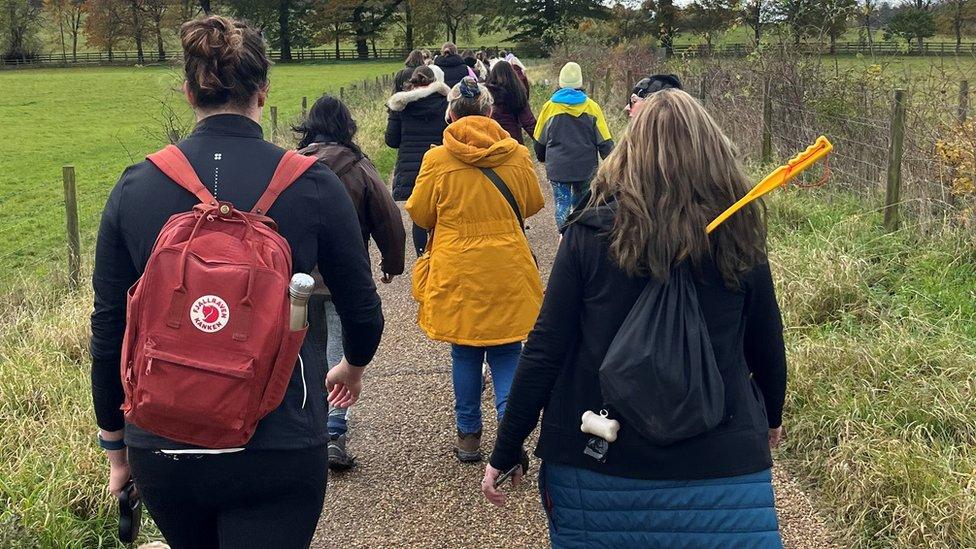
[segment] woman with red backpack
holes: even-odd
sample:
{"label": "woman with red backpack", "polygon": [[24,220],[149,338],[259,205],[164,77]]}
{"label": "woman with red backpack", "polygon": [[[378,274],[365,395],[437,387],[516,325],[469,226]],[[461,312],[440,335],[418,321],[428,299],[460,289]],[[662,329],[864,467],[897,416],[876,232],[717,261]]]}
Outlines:
{"label": "woman with red backpack", "polygon": [[[326,166],[264,141],[260,122],[269,87],[268,73],[271,63],[260,31],[239,21],[213,16],[183,24],[180,34],[185,57],[185,94],[198,120],[195,129],[183,142],[127,169],[107,200],[99,230],[93,277],[95,299],[92,320],[92,391],[101,444],[110,462],[109,490],[118,495],[131,478],[159,529],[173,547],[308,547],[323,506],[327,472],[328,401],[341,408],[355,403],[361,391],[363,369],[373,358],[383,330],[383,317],[355,209],[342,183]],[[317,266],[330,290],[343,327],[345,359],[329,372],[303,365],[325,363],[312,345],[281,353],[266,387],[249,384],[265,371],[269,350],[259,348],[277,326],[288,327],[287,276],[310,272]],[[157,248],[156,239],[173,220],[192,219],[194,228],[171,234],[186,244]],[[252,247],[246,257],[219,257],[259,235],[278,247]],[[152,283],[173,274],[157,270],[158,265],[180,264],[179,286]],[[197,295],[193,289],[217,280],[226,281],[206,295]],[[223,392],[261,407],[232,407]],[[257,356],[239,356],[233,350],[244,346],[258,349]],[[147,311],[146,303],[161,296],[166,308]],[[247,261],[252,267],[237,272],[228,266],[230,261]],[[294,344],[300,342],[303,331],[284,336]],[[207,408],[194,399],[217,398]],[[144,341],[144,346],[130,347],[131,340]],[[222,431],[222,440],[205,436]],[[210,345],[192,344],[209,337]],[[275,275],[284,268],[283,284]]]}

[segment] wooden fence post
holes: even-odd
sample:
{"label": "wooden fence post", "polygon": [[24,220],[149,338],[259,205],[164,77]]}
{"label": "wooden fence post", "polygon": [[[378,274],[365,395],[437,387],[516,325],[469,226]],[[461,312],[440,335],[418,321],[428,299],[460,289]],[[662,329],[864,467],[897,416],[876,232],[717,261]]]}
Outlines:
{"label": "wooden fence post", "polygon": [[628,69],[626,72],[626,79],[624,85],[624,100],[622,104],[629,105],[634,83],[633,81],[632,70]]}
{"label": "wooden fence post", "polygon": [[890,142],[886,192],[884,212],[884,226],[886,230],[891,231],[897,230],[900,224],[899,207],[902,177],[901,173],[905,127],[905,91],[897,88],[894,93],[894,97],[890,130]]}
{"label": "wooden fence post", "polygon": [[772,161],[772,137],[771,133],[772,123],[772,110],[771,87],[771,82],[767,80],[764,84],[763,91],[763,118],[761,160],[764,164]]}
{"label": "wooden fence post", "polygon": [[302,119],[305,119],[307,116],[307,96],[303,96],[302,98],[301,105]]}
{"label": "wooden fence post", "polygon": [[339,94],[340,100],[344,100],[345,96],[345,91],[344,87],[340,87]]}
{"label": "wooden fence post", "polygon": [[78,214],[76,181],[75,176],[75,170],[72,165],[63,166],[63,183],[65,203],[65,211],[68,252],[68,268],[69,280],[72,288],[77,288],[80,283],[81,260],[80,247],[80,232]]}
{"label": "wooden fence post", "polygon": [[588,97],[593,98],[595,90],[595,82],[593,78],[589,78],[588,89],[588,94],[587,92]]}
{"label": "wooden fence post", "polygon": [[960,124],[965,123],[968,117],[969,97],[969,80],[962,80],[960,83],[957,117]]}
{"label": "wooden fence post", "polygon": [[276,141],[278,132],[278,123],[277,125],[278,117],[278,113],[277,106],[270,106],[270,115],[272,128],[271,129],[271,137],[272,142]]}
{"label": "wooden fence post", "polygon": [[698,97],[700,104],[704,106],[706,102],[707,94],[707,83],[706,74],[702,73],[699,83]]}

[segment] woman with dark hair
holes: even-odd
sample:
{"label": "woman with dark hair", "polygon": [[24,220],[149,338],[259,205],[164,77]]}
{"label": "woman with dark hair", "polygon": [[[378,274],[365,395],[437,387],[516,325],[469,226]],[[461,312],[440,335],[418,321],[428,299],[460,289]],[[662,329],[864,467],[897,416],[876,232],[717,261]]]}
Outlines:
{"label": "woman with dark hair", "polygon": [[469,69],[469,75],[475,78],[480,82],[484,82],[488,74],[487,68],[483,65],[472,50],[468,49],[463,51],[460,55]]}
{"label": "woman with dark hair", "polygon": [[[444,129],[448,126],[445,117],[449,88],[436,77],[431,67],[423,66],[415,70],[404,91],[393,94],[387,102],[389,112],[385,138],[386,145],[397,150],[397,159],[393,187],[394,200],[401,201],[410,199],[424,156],[431,146],[442,144]],[[425,248],[427,241],[427,232],[414,224],[412,237],[416,252],[419,257]]]}
{"label": "woman with dark hair", "polygon": [[406,83],[411,77],[415,68],[426,64],[426,60],[422,51],[415,49],[410,52],[405,61],[405,67],[396,73],[394,80],[394,93],[403,91]]}
{"label": "woman with dark hair", "polygon": [[520,144],[524,143],[523,138],[523,130],[531,137],[535,129],[536,119],[529,104],[527,90],[510,63],[504,61],[498,61],[489,74],[486,84],[494,99],[494,108],[491,116]]}
{"label": "woman with dark hair", "polygon": [[451,42],[447,42],[442,45],[440,53],[434,60],[434,64],[441,68],[444,73],[444,82],[449,87],[453,87],[462,80],[465,76],[469,76],[469,69],[462,58],[458,53],[457,46]]}
{"label": "woman with dark hair", "polygon": [[[129,167],[113,189],[104,208],[96,246],[93,280],[95,300],[91,320],[92,390],[100,444],[106,450],[110,465],[109,490],[118,495],[131,477],[156,525],[173,547],[308,547],[323,507],[327,468],[327,386],[333,390],[328,397],[334,405],[352,406],[361,392],[363,368],[373,359],[383,328],[383,318],[355,210],[344,187],[326,165],[314,164],[281,193],[266,212],[291,249],[293,273],[309,273],[317,266],[331,291],[343,326],[345,358],[329,372],[301,366],[304,359],[322,363],[313,344],[303,346],[298,364],[292,365],[281,403],[261,419],[249,440],[240,447],[205,449],[182,443],[126,421],[122,406],[125,399],[120,364],[127,319],[127,291],[142,276],[161,229],[174,214],[190,212],[201,200],[168,177],[155,163],[147,160]],[[176,146],[214,199],[231,204],[248,212],[265,192],[286,151],[264,140],[260,123],[269,88],[268,72],[271,64],[261,32],[239,21],[213,16],[184,23],[180,33],[184,57],[184,92],[198,121],[193,132]],[[183,389],[215,379],[187,374],[184,387],[172,387],[171,400],[179,401]],[[250,316],[235,309],[233,322],[242,327]],[[199,422],[214,423],[217,412],[196,414]],[[222,330],[214,343],[230,339],[233,331]],[[154,363],[144,366],[146,376]]]}
{"label": "woman with dark hair", "polygon": [[[299,149],[302,154],[316,157],[336,174],[344,185],[356,209],[364,243],[373,238],[381,255],[382,283],[390,283],[394,277],[403,273],[405,236],[400,212],[375,166],[354,141],[358,127],[346,105],[335,96],[325,95],[317,100],[301,123],[293,129],[300,135]],[[343,355],[341,322],[330,295],[317,269],[313,274],[316,280],[316,288],[309,302],[309,328],[307,339],[320,350],[326,361],[322,366],[326,371],[337,366],[341,361]],[[355,461],[346,449],[347,433],[347,408],[331,407],[328,423],[329,440],[328,453],[330,469],[340,471],[350,469]]]}
{"label": "woman with dark hair", "polygon": [[545,202],[527,149],[516,143],[491,117],[492,97],[485,87],[469,76],[450,91],[448,113],[452,122],[444,132],[444,145],[430,150],[425,157],[417,185],[406,207],[415,223],[433,232],[429,251],[415,265],[412,293],[419,303],[418,322],[429,338],[450,343],[457,433],[456,457],[463,463],[481,462],[483,363],[489,364],[498,419],[504,416],[508,394],[522,344],[537,315],[542,298],[541,279],[525,235],[523,221],[541,210]]}
{"label": "woman with dark hair", "polygon": [[[766,228],[762,206],[752,202],[708,235],[706,225],[749,190],[749,180],[730,141],[701,105],[684,91],[668,89],[650,95],[615,150],[601,166],[592,184],[593,199],[566,228],[549,280],[542,311],[524,348],[482,488],[490,502],[503,506],[506,495],[493,486],[501,473],[518,466],[522,445],[544,412],[536,455],[541,458],[540,485],[553,547],[734,547],[781,548],[771,480],[771,448],[780,443],[787,374],[782,323],[766,252]],[[626,321],[645,289],[665,291],[671,281],[686,281],[698,303],[694,305],[714,357],[713,370],[725,399],[714,422],[671,440],[646,438],[639,426],[649,422],[669,428],[690,423],[705,409],[692,405],[679,415],[642,418],[607,405],[605,385],[658,383],[674,388],[673,379],[686,379],[679,369],[692,367],[694,357],[678,355],[692,350],[684,340],[660,361],[673,362],[673,378],[606,380],[608,371],[601,367],[619,331],[630,328]],[[601,416],[617,421],[617,430],[581,429]],[[682,327],[666,320],[659,325],[661,339],[673,337]],[[677,312],[672,303],[661,301],[662,315]],[[701,403],[689,394],[688,402]]]}

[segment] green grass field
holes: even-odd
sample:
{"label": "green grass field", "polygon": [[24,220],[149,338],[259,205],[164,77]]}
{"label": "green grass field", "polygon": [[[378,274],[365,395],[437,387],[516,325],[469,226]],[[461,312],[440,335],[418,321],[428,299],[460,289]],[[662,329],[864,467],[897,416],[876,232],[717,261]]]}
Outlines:
{"label": "green grass field", "polygon": [[[103,68],[6,71],[0,73],[0,120],[0,140],[7,144],[0,152],[0,268],[0,282],[15,276],[31,276],[40,272],[64,251],[61,167],[69,163],[76,166],[80,216],[85,249],[89,249],[104,198],[124,168],[165,144],[164,118],[171,108],[182,120],[191,121],[191,114],[178,91],[181,81],[177,68]],[[391,74],[402,65],[395,63],[351,63],[307,66],[287,65],[273,67],[269,104],[279,107],[279,126],[284,127],[301,113],[301,97],[308,96],[310,104],[322,93],[357,84],[383,74]],[[271,127],[266,111],[264,126],[269,136]]]}

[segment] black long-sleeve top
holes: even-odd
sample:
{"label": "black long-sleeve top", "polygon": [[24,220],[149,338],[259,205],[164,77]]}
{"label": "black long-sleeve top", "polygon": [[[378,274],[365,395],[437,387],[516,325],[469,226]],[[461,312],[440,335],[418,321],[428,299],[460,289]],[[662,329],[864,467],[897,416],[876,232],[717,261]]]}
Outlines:
{"label": "black long-sleeve top", "polygon": [[[191,210],[198,199],[170,180],[150,162],[144,161],[128,168],[112,191],[105,206],[98,235],[93,278],[95,297],[91,320],[92,392],[98,426],[106,430],[119,430],[125,425],[120,407],[124,398],[120,375],[121,346],[126,324],[126,291],[142,275],[158,233],[171,215]],[[318,162],[280,196],[268,213],[292,249],[294,272],[311,272],[317,265],[330,289],[342,323],[344,352],[351,365],[364,366],[372,360],[383,330],[383,317],[357,215],[344,186],[326,165]],[[201,120],[192,134],[178,145],[216,199],[230,202],[243,211],[252,208],[269,183],[284,150],[263,140],[261,126],[244,116],[218,115]],[[274,449],[303,448],[327,443],[327,409],[323,367],[295,368],[282,405],[263,419],[247,447]],[[173,449],[184,446],[126,424],[126,443],[133,447]],[[312,351],[307,344],[301,354],[307,357]]]}
{"label": "black long-sleeve top", "polygon": [[610,444],[606,464],[582,454],[589,436],[580,431],[582,413],[604,409],[597,372],[613,339],[649,279],[629,276],[610,258],[606,235],[614,217],[603,207],[585,211],[566,230],[553,267],[540,316],[523,350],[491,460],[492,466],[504,471],[518,462],[521,446],[538,423],[540,410],[545,410],[536,455],[544,460],[585,468],[616,476],[655,479],[694,479],[724,477],[760,471],[771,466],[767,429],[781,424],[787,374],[781,320],[768,264],[759,264],[745,276],[740,290],[729,290],[711,260],[703,261],[695,286],[725,387],[726,417],[721,425],[705,434],[667,446],[656,446],[623,424],[616,441]]}

